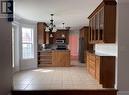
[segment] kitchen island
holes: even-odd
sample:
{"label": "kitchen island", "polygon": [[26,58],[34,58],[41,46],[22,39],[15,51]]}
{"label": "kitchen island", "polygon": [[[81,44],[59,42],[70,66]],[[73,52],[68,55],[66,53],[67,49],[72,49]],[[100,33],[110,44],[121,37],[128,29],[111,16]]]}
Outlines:
{"label": "kitchen island", "polygon": [[70,50],[53,50],[52,53],[52,62],[53,66],[66,67],[70,66]]}
{"label": "kitchen island", "polygon": [[[49,66],[58,67],[69,67],[70,65],[70,50],[43,50],[38,52],[39,67]],[[39,61],[41,60],[41,56],[42,56],[42,60],[50,59],[46,61],[50,61],[48,63],[46,62],[41,61],[43,62]],[[51,59],[50,56],[50,51],[51,53]],[[48,55],[49,55],[49,58],[47,58],[47,56]],[[48,54],[46,53],[48,52]],[[46,56],[44,56],[45,54]]]}

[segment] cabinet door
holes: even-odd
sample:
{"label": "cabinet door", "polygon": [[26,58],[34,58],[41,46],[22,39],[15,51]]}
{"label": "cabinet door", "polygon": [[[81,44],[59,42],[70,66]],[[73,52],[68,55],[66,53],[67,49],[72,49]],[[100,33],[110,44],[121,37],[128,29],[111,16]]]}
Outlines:
{"label": "cabinet door", "polygon": [[87,66],[86,64],[87,68],[88,73],[89,71],[90,65],[90,61],[89,54],[87,51]]}
{"label": "cabinet door", "polygon": [[99,41],[105,40],[104,39],[104,9],[102,8],[99,12]]}
{"label": "cabinet door", "polygon": [[46,44],[49,44],[49,32],[46,32]]}
{"label": "cabinet door", "polygon": [[100,84],[100,57],[96,56],[96,78]]}
{"label": "cabinet door", "polygon": [[90,20],[89,23],[89,32],[88,36],[89,38],[88,37],[90,43],[92,40],[92,20]]}
{"label": "cabinet door", "polygon": [[92,20],[92,40],[94,43],[95,39],[95,17],[93,17]]}
{"label": "cabinet door", "polygon": [[95,39],[97,43],[99,40],[99,14],[97,13],[95,17],[95,23],[96,21],[95,26],[96,30],[95,35]]}
{"label": "cabinet door", "polygon": [[45,29],[46,25],[45,27],[44,23],[40,22],[41,23],[37,23],[37,36],[38,44],[45,44],[46,42],[46,37],[45,39],[46,35]]}

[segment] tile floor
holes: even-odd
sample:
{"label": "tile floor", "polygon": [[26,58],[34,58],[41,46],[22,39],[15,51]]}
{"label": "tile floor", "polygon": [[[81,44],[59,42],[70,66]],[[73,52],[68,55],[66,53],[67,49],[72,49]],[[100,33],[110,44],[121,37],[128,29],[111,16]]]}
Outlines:
{"label": "tile floor", "polygon": [[33,70],[22,71],[14,74],[13,80],[14,90],[42,90],[65,89],[102,89],[102,86],[98,84],[98,82],[87,73],[86,68],[84,65],[80,64],[79,65],[77,61],[73,61],[70,63],[75,64],[70,67],[46,67],[40,68]]}

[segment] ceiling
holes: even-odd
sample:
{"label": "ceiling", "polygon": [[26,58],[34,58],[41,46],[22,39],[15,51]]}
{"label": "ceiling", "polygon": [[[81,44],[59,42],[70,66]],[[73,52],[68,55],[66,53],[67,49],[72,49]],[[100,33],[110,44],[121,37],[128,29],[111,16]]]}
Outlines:
{"label": "ceiling", "polygon": [[67,26],[71,27],[71,29],[76,30],[80,29],[83,25],[84,26],[88,25],[88,20],[87,18],[93,11],[101,2],[103,0],[14,0],[15,2],[15,10],[14,12],[16,15],[28,20],[39,22],[44,22],[49,23],[50,18],[50,14],[54,13],[54,20],[57,27],[62,27],[62,23],[64,22],[66,27]]}

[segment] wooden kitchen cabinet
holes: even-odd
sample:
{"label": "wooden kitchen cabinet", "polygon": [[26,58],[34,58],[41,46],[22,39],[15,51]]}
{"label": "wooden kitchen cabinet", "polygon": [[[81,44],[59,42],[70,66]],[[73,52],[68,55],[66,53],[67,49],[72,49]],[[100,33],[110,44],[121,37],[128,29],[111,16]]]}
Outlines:
{"label": "wooden kitchen cabinet", "polygon": [[[54,44],[55,42],[55,36],[56,32],[49,33],[51,32],[47,31],[46,32],[46,44]],[[51,35],[52,35],[52,36],[51,37]]]}
{"label": "wooden kitchen cabinet", "polygon": [[100,78],[100,57],[96,56],[95,62],[96,64],[96,72],[95,77],[98,82],[101,83]]}
{"label": "wooden kitchen cabinet", "polygon": [[50,42],[50,38],[49,40],[50,37],[49,32],[46,32],[46,44],[49,44]]}
{"label": "wooden kitchen cabinet", "polygon": [[39,67],[46,66],[51,66],[52,64],[52,51],[50,50],[46,50],[42,51],[39,51],[38,54],[38,63]]}
{"label": "wooden kitchen cabinet", "polygon": [[52,62],[53,66],[62,67],[69,67],[70,65],[70,51],[68,50],[53,50],[52,53]]}
{"label": "wooden kitchen cabinet", "polygon": [[69,29],[58,29],[56,33],[55,32],[54,43],[56,43],[56,39],[62,39],[62,38],[66,39],[66,44],[70,43],[69,42]]}
{"label": "wooden kitchen cabinet", "polygon": [[100,65],[99,69],[100,67],[99,71],[100,69],[99,73],[100,72],[98,77],[101,79],[99,79],[101,84],[102,84],[104,88],[114,88],[115,82],[115,56],[98,56],[101,58],[97,61],[100,62],[99,65],[100,63],[99,67]]}
{"label": "wooden kitchen cabinet", "polygon": [[114,88],[115,82],[115,56],[104,56],[100,55],[102,56],[95,55],[95,53],[93,53],[87,52],[87,70],[91,75],[91,76],[97,80],[104,88]]}
{"label": "wooden kitchen cabinet", "polygon": [[39,51],[38,54],[38,63],[39,67],[47,67],[45,66],[50,67],[70,67],[71,66],[70,63],[70,51],[68,50],[41,50],[43,51]]}
{"label": "wooden kitchen cabinet", "polygon": [[46,43],[46,34],[45,30],[46,28],[46,24],[43,22],[38,22],[37,25],[37,39],[38,45],[41,45]]}
{"label": "wooden kitchen cabinet", "polygon": [[[69,30],[67,29],[59,29],[55,32],[49,33],[51,32],[47,31],[45,32],[46,38],[45,36],[46,41],[45,39],[46,43],[47,44],[55,44],[57,39],[63,39],[61,38],[66,39],[66,44],[70,43],[69,42]],[[51,34],[52,36],[53,37],[50,36]]]}
{"label": "wooden kitchen cabinet", "polygon": [[89,41],[91,44],[100,43],[115,43],[116,35],[116,1],[114,0],[103,0],[103,1],[93,12],[88,18],[89,18]]}
{"label": "wooden kitchen cabinet", "polygon": [[95,75],[96,66],[94,65],[96,65],[95,62],[95,55],[91,53],[87,52],[87,70],[92,76],[93,77],[95,78],[96,73]]}

